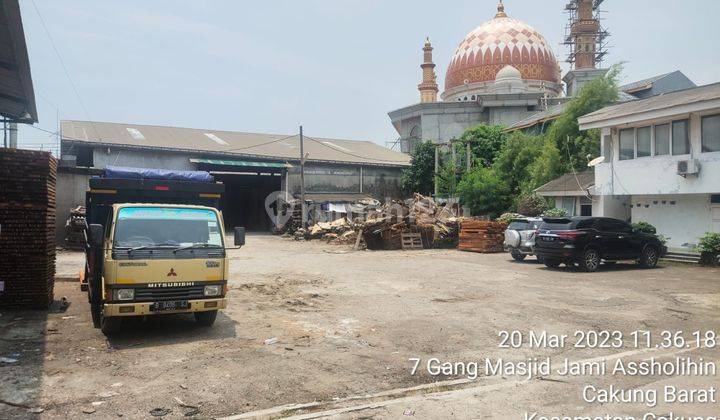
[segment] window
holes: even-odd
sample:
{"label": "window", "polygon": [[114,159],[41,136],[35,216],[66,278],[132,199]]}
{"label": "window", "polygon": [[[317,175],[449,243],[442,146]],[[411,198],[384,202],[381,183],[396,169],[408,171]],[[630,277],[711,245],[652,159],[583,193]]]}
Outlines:
{"label": "window", "polygon": [[720,204],[720,195],[718,194],[714,194],[716,195],[711,195],[711,204]]}
{"label": "window", "polygon": [[670,152],[670,128],[669,124],[664,124],[662,125],[658,125],[654,127],[655,133],[655,155],[668,155]]}
{"label": "window", "polygon": [[592,216],[592,204],[581,204],[580,209],[580,216]]}
{"label": "window", "polygon": [[575,214],[575,197],[562,197],[562,208],[566,210],[568,216],[574,216]]}
{"label": "window", "polygon": [[672,155],[678,155],[689,154],[690,152],[688,133],[688,123],[687,119],[682,121],[676,121],[672,123]]}
{"label": "window", "polygon": [[702,135],[701,133],[702,152],[715,152],[720,151],[720,115],[702,117],[702,129],[701,127]]}
{"label": "window", "polygon": [[634,154],[634,129],[626,129],[620,131],[620,138],[619,142],[620,150],[619,159],[624,160],[633,159],[635,155]]}
{"label": "window", "polygon": [[651,127],[642,127],[637,129],[637,157],[643,157],[651,155]]}
{"label": "window", "polygon": [[601,219],[600,224],[601,230],[607,232],[629,232],[633,229],[629,225],[619,220],[611,219]]}

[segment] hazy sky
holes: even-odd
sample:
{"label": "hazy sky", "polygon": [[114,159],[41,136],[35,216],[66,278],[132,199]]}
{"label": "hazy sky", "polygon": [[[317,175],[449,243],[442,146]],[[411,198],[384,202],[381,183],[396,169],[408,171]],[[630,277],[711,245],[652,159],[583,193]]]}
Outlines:
{"label": "hazy sky", "polygon": [[[307,135],[375,141],[380,144],[397,139],[386,112],[419,102],[421,47],[426,35],[433,41],[439,83],[442,87],[447,62],[466,33],[495,15],[496,0],[332,0],[236,1],[134,0],[112,1],[82,0],[34,0],[88,111],[84,112],[55,54],[31,0],[20,0],[41,127],[56,130],[58,107],[61,119],[84,119],[285,134],[294,133],[302,123]],[[611,33],[608,63],[626,62],[623,79],[627,82],[679,69],[700,85],[720,81],[720,2],[713,0],[605,0],[604,24]],[[530,24],[545,36],[562,61],[567,51],[561,44],[567,17],[564,11],[565,0],[505,0],[507,14]],[[20,131],[20,142],[27,145],[51,141],[47,134],[26,127]]]}

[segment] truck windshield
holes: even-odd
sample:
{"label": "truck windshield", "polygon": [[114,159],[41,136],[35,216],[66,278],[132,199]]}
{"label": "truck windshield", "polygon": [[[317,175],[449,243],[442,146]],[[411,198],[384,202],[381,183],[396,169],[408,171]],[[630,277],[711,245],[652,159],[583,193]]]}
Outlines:
{"label": "truck windshield", "polygon": [[113,247],[129,249],[155,248],[204,247],[219,248],[223,246],[218,217],[214,211],[207,209],[179,208],[164,207],[125,207],[120,209],[117,216]]}

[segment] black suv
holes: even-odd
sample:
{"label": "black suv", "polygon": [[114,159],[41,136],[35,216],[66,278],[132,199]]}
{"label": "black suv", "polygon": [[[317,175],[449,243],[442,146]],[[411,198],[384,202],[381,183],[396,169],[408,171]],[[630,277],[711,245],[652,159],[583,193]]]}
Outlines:
{"label": "black suv", "polygon": [[578,264],[584,271],[597,271],[602,259],[607,264],[613,264],[619,260],[637,260],[643,268],[654,268],[659,258],[666,252],[666,248],[656,236],[641,232],[622,220],[600,217],[571,217],[569,218],[543,218],[543,222],[538,230],[534,251],[538,258],[543,260],[546,266],[554,268],[563,263],[567,265]]}

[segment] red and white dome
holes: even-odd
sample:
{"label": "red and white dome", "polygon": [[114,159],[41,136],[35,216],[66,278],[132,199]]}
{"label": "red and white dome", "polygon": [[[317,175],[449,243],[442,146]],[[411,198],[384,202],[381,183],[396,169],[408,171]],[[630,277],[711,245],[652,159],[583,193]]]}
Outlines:
{"label": "red and white dome", "polygon": [[468,92],[481,90],[495,80],[499,71],[509,65],[518,70],[525,82],[535,81],[534,85],[553,91],[560,89],[560,75],[558,63],[552,51],[544,37],[530,26],[523,22],[509,17],[505,14],[503,5],[499,4],[496,17],[481,25],[469,33],[457,48],[446,72],[444,99],[451,100],[458,98]]}

